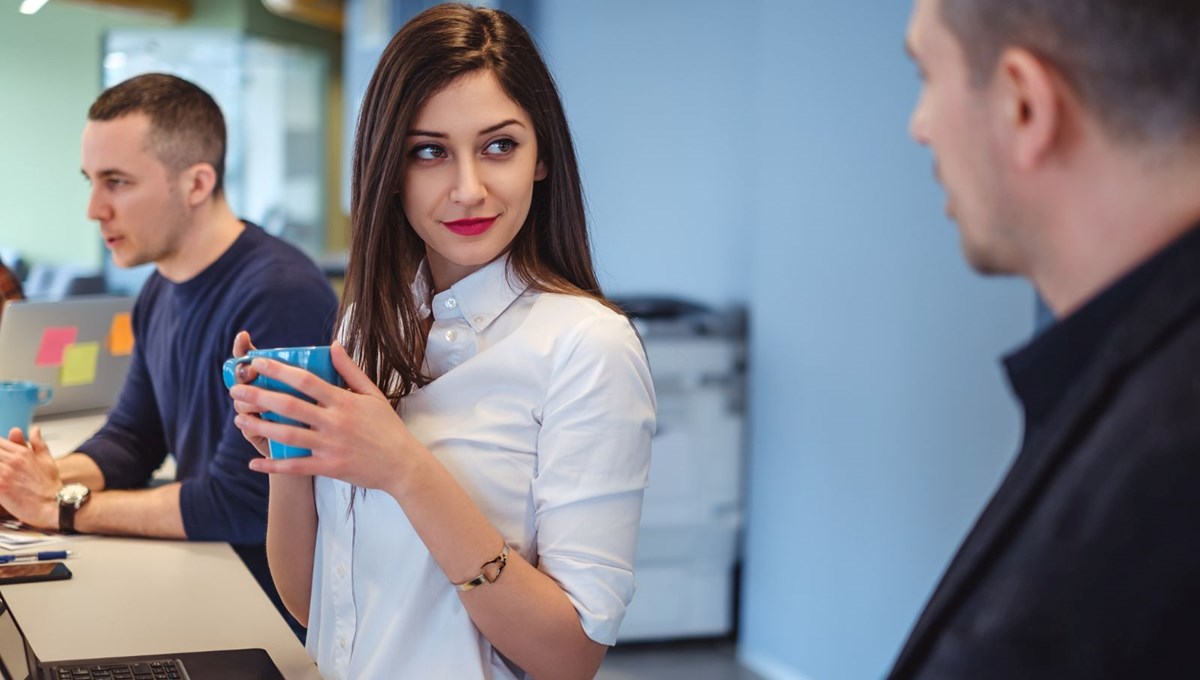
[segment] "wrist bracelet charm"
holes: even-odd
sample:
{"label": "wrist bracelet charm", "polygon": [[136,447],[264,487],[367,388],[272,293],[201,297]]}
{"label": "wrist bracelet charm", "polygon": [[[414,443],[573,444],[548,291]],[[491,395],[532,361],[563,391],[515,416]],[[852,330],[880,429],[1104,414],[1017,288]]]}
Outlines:
{"label": "wrist bracelet charm", "polygon": [[506,565],[509,552],[509,548],[506,543],[498,556],[492,560],[481,565],[481,573],[475,577],[463,583],[453,584],[456,589],[461,592],[465,592],[485,583],[493,583],[497,581]]}

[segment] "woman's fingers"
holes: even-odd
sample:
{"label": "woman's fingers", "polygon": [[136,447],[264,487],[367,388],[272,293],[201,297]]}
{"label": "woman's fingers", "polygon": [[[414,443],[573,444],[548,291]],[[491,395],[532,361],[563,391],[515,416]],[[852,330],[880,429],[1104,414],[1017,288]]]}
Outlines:
{"label": "woman's fingers", "polygon": [[259,415],[265,410],[256,404],[250,402],[234,399],[233,402],[233,406],[236,414],[255,415]]}
{"label": "woman's fingers", "polygon": [[[312,426],[324,421],[324,413],[319,406],[286,393],[250,386],[235,385],[230,391],[235,403],[235,410],[245,414],[269,412]],[[238,410],[238,402],[242,402],[242,408]]]}
{"label": "woman's fingers", "polygon": [[[256,349],[251,341],[250,334],[246,331],[241,331],[235,337],[232,352],[233,357],[238,358],[244,357],[251,350]],[[239,363],[235,369],[236,382],[245,384],[253,381],[257,376],[256,372],[250,367],[248,363]]]}
{"label": "woman's fingers", "polygon": [[245,356],[251,350],[255,348],[251,341],[250,334],[246,331],[240,331],[235,337],[233,347],[233,357],[240,357]]}
{"label": "woman's fingers", "polygon": [[[266,439],[286,446],[309,449],[314,453],[301,459],[257,460],[250,462],[254,471],[271,474],[320,475],[379,487],[395,467],[392,461],[396,437],[387,438],[388,444],[380,447],[379,436],[364,436],[376,427],[385,427],[389,420],[395,420],[402,430],[403,425],[383,394],[337,342],[330,347],[333,366],[349,389],[333,385],[306,370],[277,361],[256,357],[251,364],[262,378],[259,385],[235,385],[230,391],[238,415],[234,421],[246,438],[257,444]],[[291,389],[279,391],[261,387],[263,380],[274,381]],[[283,423],[263,417],[265,411],[296,423]],[[312,399],[314,403],[293,395],[292,390]]]}
{"label": "woman's fingers", "polygon": [[331,357],[334,368],[339,373],[349,389],[355,393],[385,398],[382,393],[367,374],[354,362],[340,343],[335,341],[331,346]]}
{"label": "woman's fingers", "polygon": [[274,422],[260,418],[239,415],[235,417],[235,423],[243,433],[265,438],[289,446],[311,449],[315,446],[319,446],[318,435],[310,429],[295,425]]}
{"label": "woman's fingers", "polygon": [[316,402],[324,404],[333,402],[344,390],[329,383],[307,370],[277,361],[257,357],[249,364],[258,374],[293,388]]}
{"label": "woman's fingers", "polygon": [[318,462],[309,457],[279,459],[263,458],[251,460],[248,466],[254,471],[267,474],[285,474],[315,476],[320,474]]}

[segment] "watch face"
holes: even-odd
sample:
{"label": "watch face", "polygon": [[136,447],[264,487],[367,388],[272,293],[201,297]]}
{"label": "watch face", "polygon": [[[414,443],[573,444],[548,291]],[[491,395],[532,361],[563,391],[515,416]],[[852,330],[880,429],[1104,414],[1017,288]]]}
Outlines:
{"label": "watch face", "polygon": [[66,485],[59,490],[58,495],[59,503],[78,504],[89,495],[89,489],[82,484],[76,483]]}

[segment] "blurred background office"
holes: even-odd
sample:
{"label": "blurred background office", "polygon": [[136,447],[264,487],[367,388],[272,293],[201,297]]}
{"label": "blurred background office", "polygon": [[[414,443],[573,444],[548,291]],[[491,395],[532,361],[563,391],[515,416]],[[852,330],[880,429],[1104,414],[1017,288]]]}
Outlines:
{"label": "blurred background office", "polygon": [[[965,267],[926,153],[905,132],[918,83],[902,49],[908,2],[771,0],[494,0],[529,26],[558,80],[579,147],[601,280],[609,294],[628,300],[677,299],[690,303],[650,308],[642,322],[660,393],[668,394],[647,503],[653,543],[639,554],[642,588],[630,614],[628,655],[613,654],[601,677],[697,677],[687,659],[713,647],[679,644],[678,639],[713,640],[734,659],[730,677],[825,680],[878,678],[885,672],[936,579],[1015,453],[1020,422],[995,359],[1034,332],[1035,297],[1025,283],[978,278]],[[136,292],[140,275],[112,270],[94,224],[85,218],[88,187],[79,174],[79,139],[89,104],[103,88],[141,71],[166,70],[194,80],[214,94],[230,121],[229,196],[236,212],[301,245],[337,280],[347,237],[348,150],[358,100],[379,51],[405,18],[433,3],[418,0],[51,0],[31,15],[33,0],[0,0],[0,257],[23,273],[31,296],[105,291]],[[653,670],[637,670],[649,650],[667,650]]]}

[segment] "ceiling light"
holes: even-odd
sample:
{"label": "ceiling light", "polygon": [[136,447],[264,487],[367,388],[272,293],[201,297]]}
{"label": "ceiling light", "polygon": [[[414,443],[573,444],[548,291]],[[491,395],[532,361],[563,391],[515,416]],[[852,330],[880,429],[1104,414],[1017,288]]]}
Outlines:
{"label": "ceiling light", "polygon": [[46,4],[47,0],[23,0],[19,8],[19,12],[23,14],[30,15],[34,14],[37,12]]}

